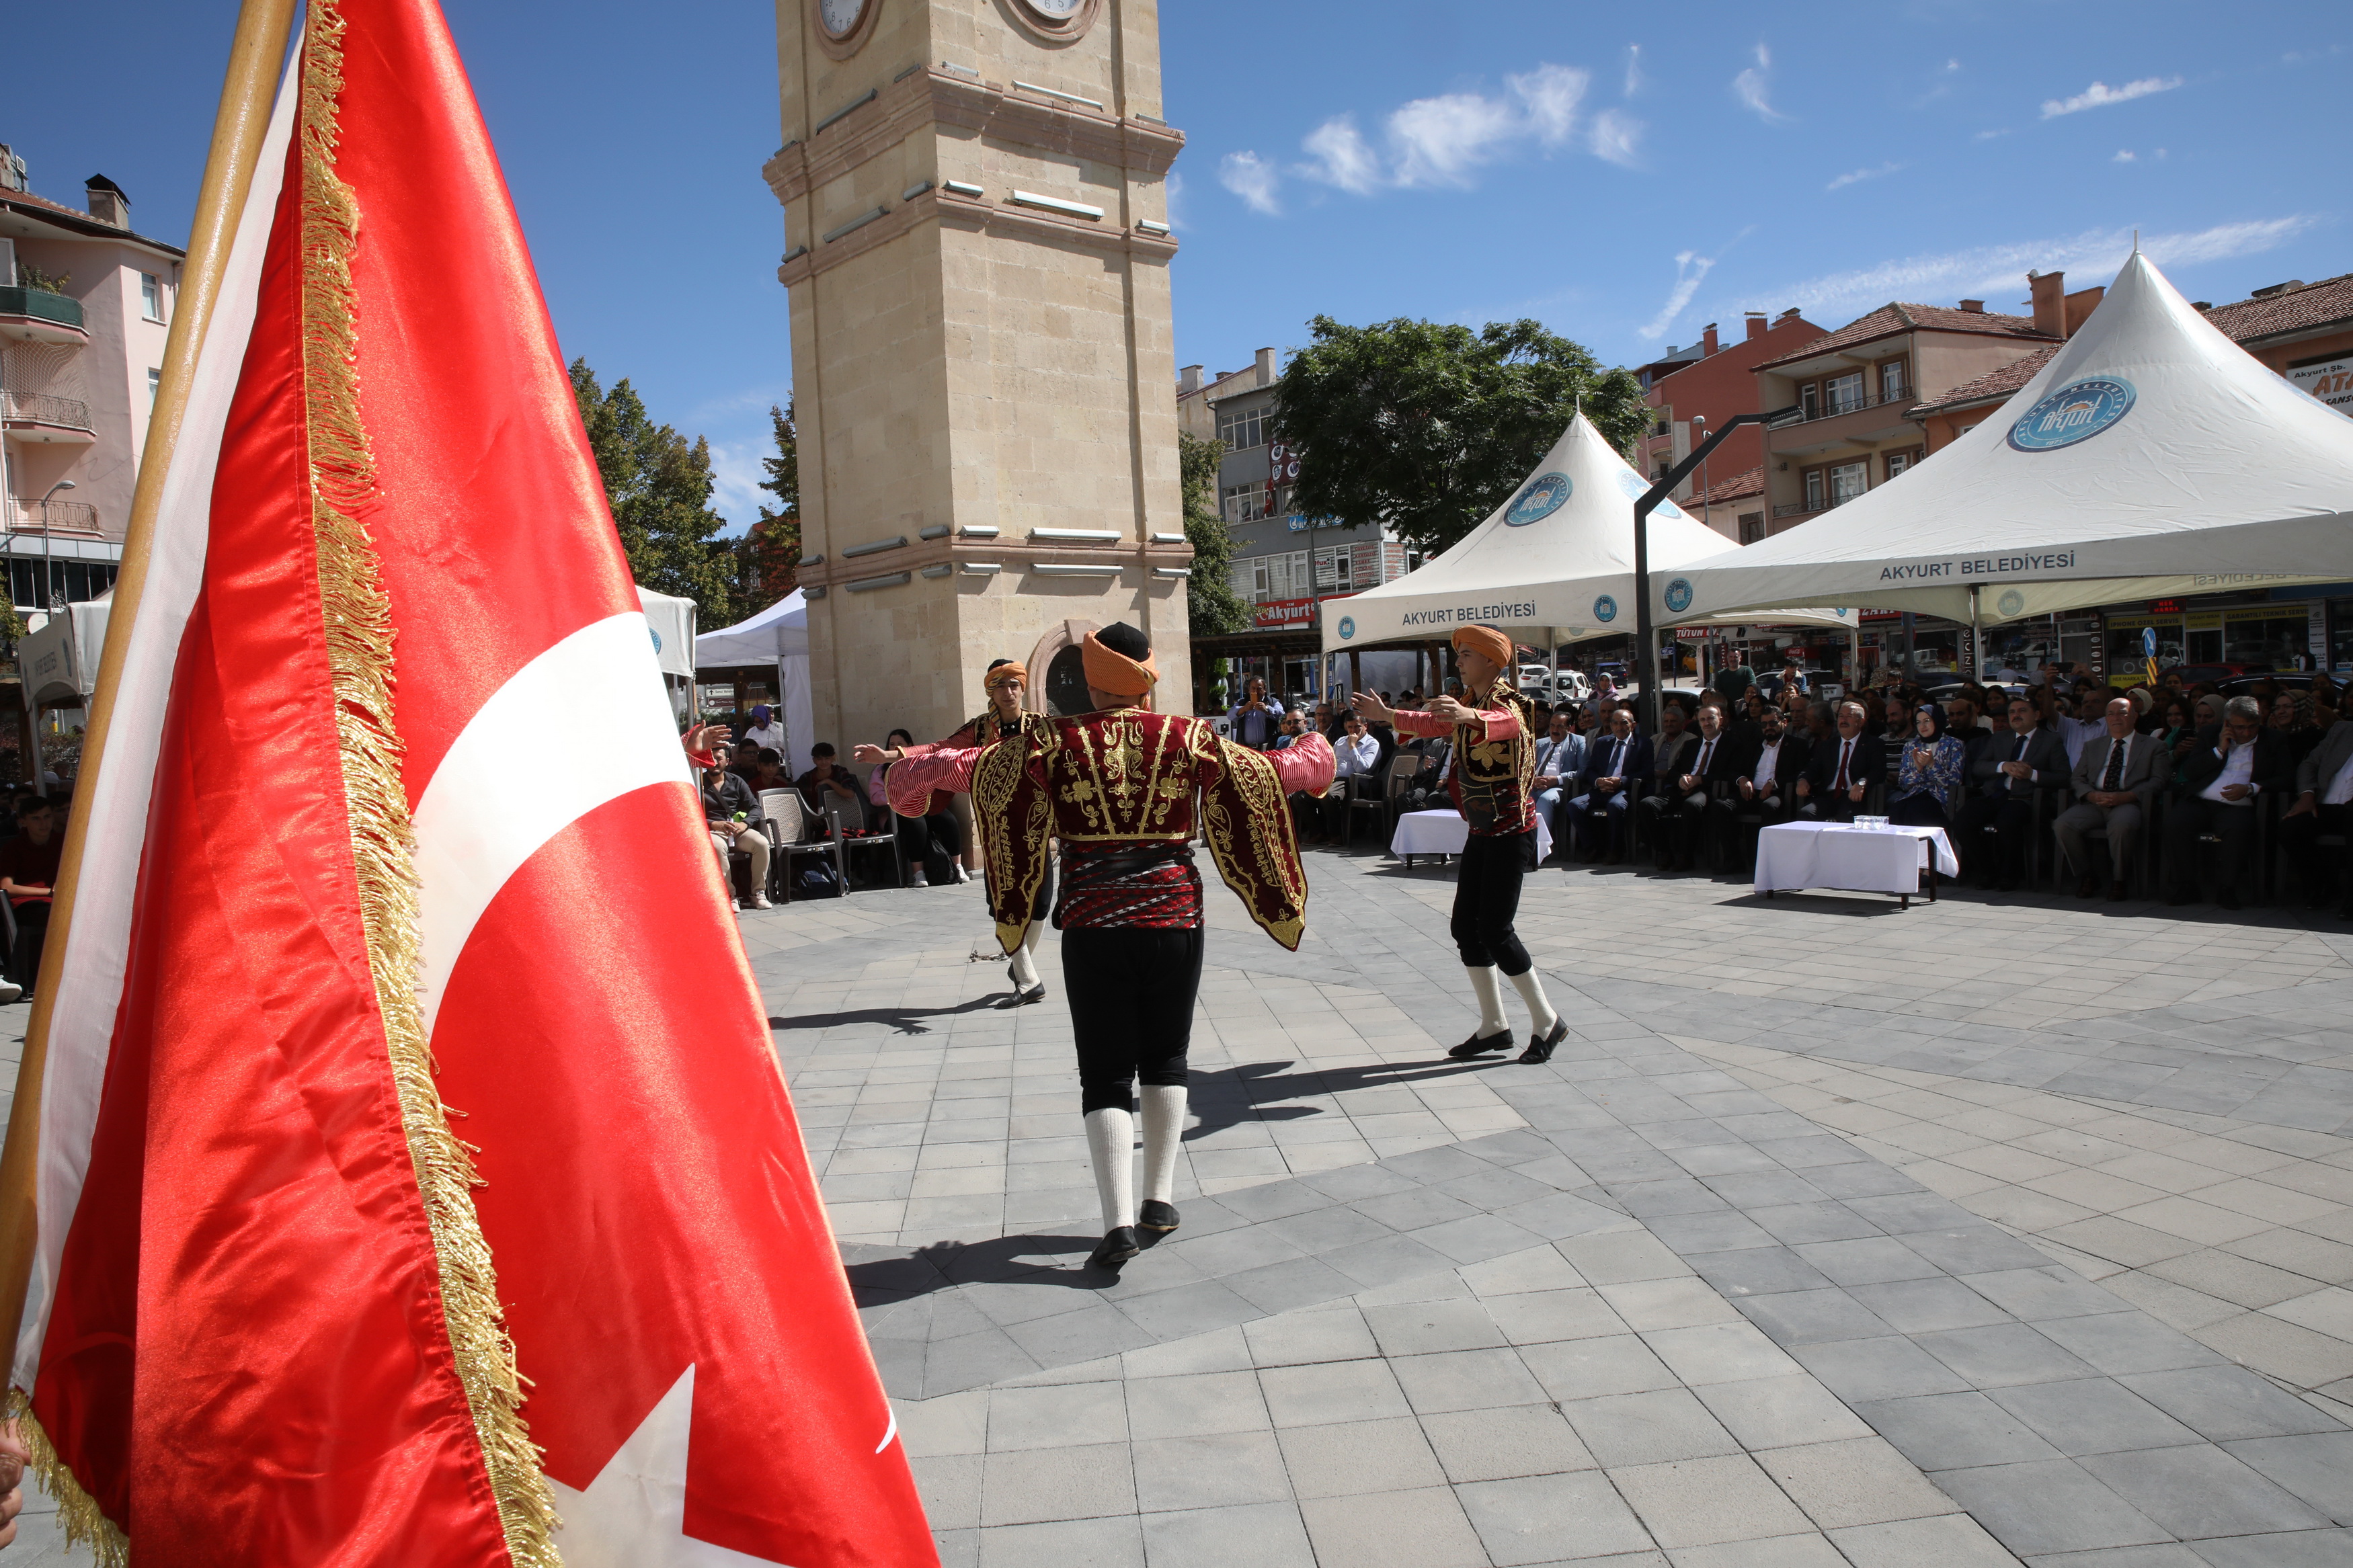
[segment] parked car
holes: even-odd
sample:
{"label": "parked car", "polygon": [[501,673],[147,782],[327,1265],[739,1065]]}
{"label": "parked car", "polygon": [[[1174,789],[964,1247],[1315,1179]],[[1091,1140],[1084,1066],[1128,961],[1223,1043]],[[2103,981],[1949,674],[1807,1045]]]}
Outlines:
{"label": "parked car", "polygon": [[[1825,690],[1825,687],[1842,688],[1842,677],[1839,671],[1825,668],[1804,670],[1810,694],[1818,697],[1825,697],[1833,694]],[[1778,699],[1782,682],[1781,671],[1778,668],[1758,674],[1757,687],[1769,699]]]}
{"label": "parked car", "polygon": [[2308,689],[2313,687],[2315,677],[2312,671],[2276,671],[2246,675],[2221,681],[2218,688],[2226,698],[2251,694],[2258,684],[2268,682],[2284,689]]}
{"label": "parked car", "polygon": [[2185,686],[2203,682],[2223,683],[2238,678],[2269,674],[2272,667],[2263,663],[2205,663],[2176,666],[2161,673],[2168,675],[2178,675]]}

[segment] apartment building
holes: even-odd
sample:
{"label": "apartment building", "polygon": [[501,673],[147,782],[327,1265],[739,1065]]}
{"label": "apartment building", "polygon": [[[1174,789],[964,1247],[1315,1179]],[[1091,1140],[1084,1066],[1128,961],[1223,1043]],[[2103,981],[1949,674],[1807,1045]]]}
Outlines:
{"label": "apartment building", "polygon": [[119,566],[146,427],[160,378],[167,331],[185,252],[132,230],[128,196],[102,174],[86,182],[84,208],[77,209],[31,193],[23,160],[0,144],[0,454],[5,454],[5,485],[0,485],[0,538],[12,602],[26,611],[92,598],[111,589]]}
{"label": "apartment building", "polygon": [[[1746,313],[1744,337],[1736,342],[1720,342],[1716,323],[1708,323],[1699,342],[1682,349],[1672,347],[1661,358],[1636,369],[1653,417],[1639,467],[1656,480],[1737,414],[1761,412],[1756,370],[1759,365],[1785,358],[1826,332],[1792,308],[1769,321],[1762,310]],[[1703,469],[1686,478],[1674,492],[1677,501],[1736,542],[1742,542],[1733,513],[1696,503],[1703,491],[1718,486],[1726,478],[1762,467],[1765,452],[1761,430],[1745,426],[1715,450]]]}

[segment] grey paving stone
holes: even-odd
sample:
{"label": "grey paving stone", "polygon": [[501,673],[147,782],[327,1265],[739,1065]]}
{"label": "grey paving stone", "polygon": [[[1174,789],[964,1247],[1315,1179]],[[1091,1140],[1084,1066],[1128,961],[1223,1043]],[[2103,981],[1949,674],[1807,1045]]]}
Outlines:
{"label": "grey paving stone", "polygon": [[1237,1431],[1201,1436],[1139,1440],[1134,1446],[1133,1458],[1136,1504],[1143,1511],[1221,1508],[1258,1503],[1289,1503],[1292,1496],[1276,1438],[1271,1431]]}
{"label": "grey paving stone", "polygon": [[2220,1364],[2222,1358],[2199,1342],[2138,1311],[2119,1311],[2042,1320],[2035,1325],[2042,1332],[2103,1373],[2118,1375]]}
{"label": "grey paving stone", "polygon": [[1261,1367],[1339,1361],[1377,1356],[1378,1347],[1360,1310],[1351,1305],[1286,1313],[1241,1325],[1250,1356]]}
{"label": "grey paving stone", "polygon": [[1736,1321],[1685,1328],[1646,1331],[1642,1336],[1646,1343],[1684,1384],[1696,1389],[1710,1384],[1778,1377],[1799,1373],[1799,1365],[1752,1324]]}
{"label": "grey paving stone", "polygon": [[1996,1542],[1974,1519],[1960,1514],[1839,1530],[1829,1536],[1853,1568],[2015,1568],[2018,1560]]}
{"label": "grey paving stone", "polygon": [[1286,1427],[1277,1433],[1291,1487],[1297,1498],[1309,1499],[1404,1490],[1441,1485],[1449,1479],[1425,1434],[1425,1427],[1409,1416]]}
{"label": "grey paving stone", "polygon": [[2071,1459],[2060,1459],[1936,1472],[1929,1477],[2005,1546],[2021,1556],[2164,1542],[2174,1538]]}
{"label": "grey paving stone", "polygon": [[1137,1440],[1198,1436],[1237,1431],[1271,1429],[1271,1424],[1255,1373],[1243,1371],[1172,1376],[1130,1378],[1125,1384],[1125,1434]]}
{"label": "grey paving stone", "polygon": [[1372,1287],[1419,1275],[1451,1271],[1455,1261],[1407,1236],[1394,1235],[1379,1240],[1349,1245],[1321,1254],[1321,1260],[1361,1286]]}
{"label": "grey paving stone", "polygon": [[1136,1508],[1131,1455],[1125,1442],[990,1454],[984,1461],[981,1523],[985,1526],[1131,1515]]}
{"label": "grey paving stone", "polygon": [[1151,1568],[1315,1568],[1314,1557],[1297,1505],[1285,1501],[1147,1514],[1142,1521],[1146,1557]]}
{"label": "grey paving stone", "polygon": [[1649,1392],[1564,1402],[1559,1408],[1588,1451],[1606,1468],[1712,1457],[1738,1451],[1739,1445],[1693,1393],[1677,1387]]}
{"label": "grey paving stone", "polygon": [[1303,1501],[1301,1510],[1320,1563],[1345,1563],[1370,1568],[1483,1568],[1492,1562],[1451,1489],[1442,1487]]}
{"label": "grey paving stone", "polygon": [[1961,1276],[2048,1266],[2049,1257],[2031,1247],[1986,1225],[1962,1229],[1938,1229],[1906,1233],[1901,1237],[1907,1247],[1952,1274]]}
{"label": "grey paving stone", "polygon": [[1831,1281],[1791,1249],[1776,1244],[1725,1251],[1701,1252],[1685,1255],[1683,1260],[1712,1286],[1729,1299],[1765,1294],[1830,1288]]}
{"label": "grey paving stone", "polygon": [[2342,1431],[2240,1441],[2223,1445],[2229,1452],[2312,1508],[2328,1515],[2338,1525],[2353,1525],[2353,1432]]}
{"label": "grey paving stone", "polygon": [[2353,1531],[2335,1530],[2244,1536],[2195,1542],[2199,1556],[2214,1568],[2337,1568],[2353,1558]]}
{"label": "grey paving stone", "polygon": [[1915,1342],[1982,1390],[2020,1384],[2080,1378],[2091,1375],[2094,1370],[2031,1326],[2012,1321],[1990,1326],[1915,1335]]}
{"label": "grey paving stone", "polygon": [[1908,1339],[1892,1336],[1790,1347],[1793,1355],[1834,1393],[1852,1405],[1919,1395],[1961,1391],[1972,1385]]}
{"label": "grey paving stone", "polygon": [[1220,1281],[1204,1281],[1120,1300],[1117,1308],[1145,1332],[1163,1342],[1245,1321],[1261,1315],[1261,1310]]}
{"label": "grey paving stone", "polygon": [[[1857,1413],[1923,1471],[2034,1461],[2060,1457],[2060,1450],[2007,1409],[1984,1394],[1972,1391],[1873,1403],[1858,1406]],[[2036,1394],[2053,1385],[2032,1385]]]}
{"label": "grey paving stone", "polygon": [[1809,1374],[1801,1372],[1783,1376],[1703,1385],[1692,1391],[1743,1446],[1755,1449],[1835,1440],[1868,1435],[1870,1428],[1850,1409]]}
{"label": "grey paving stone", "polygon": [[1280,1427],[1407,1415],[1410,1409],[1388,1364],[1376,1359],[1270,1368],[1261,1371],[1260,1381],[1272,1420]]}
{"label": "grey paving stone", "polygon": [[1845,1289],[1831,1288],[1734,1297],[1735,1305],[1763,1331],[1783,1346],[1867,1339],[1890,1334],[1892,1326]]}
{"label": "grey paving stone", "polygon": [[[1318,1255],[1357,1243],[1380,1240],[1393,1234],[1390,1228],[1352,1208],[1337,1204],[1330,1207],[1312,1210],[1267,1222],[1262,1228],[1307,1255]],[[1374,1167],[1355,1167],[1363,1171]]]}
{"label": "grey paving stone", "polygon": [[2331,1522],[2229,1454],[2207,1444],[2085,1458],[2081,1464],[2173,1535],[2189,1540],[2317,1528]]}
{"label": "grey paving stone", "polygon": [[1882,1236],[1863,1238],[1801,1244],[1793,1248],[1799,1258],[1834,1284],[1849,1287],[1940,1277],[1944,1272],[1894,1238]]}
{"label": "grey paving stone", "polygon": [[994,1452],[1127,1441],[1130,1432],[1124,1389],[1117,1383],[1088,1384],[1048,1387],[1000,1389],[989,1397],[986,1446]]}
{"label": "grey paving stone", "polygon": [[1852,1287],[1852,1297],[1898,1332],[1915,1335],[2012,1322],[2011,1315],[1958,1279],[1944,1277]]}
{"label": "grey paving stone", "polygon": [[1261,1312],[1275,1313],[1331,1301],[1354,1294],[1359,1285],[1316,1258],[1297,1258],[1227,1276],[1220,1283]]}
{"label": "grey paving stone", "polygon": [[2102,1377],[2004,1387],[1990,1392],[1993,1401],[2067,1455],[2077,1457],[2133,1451],[2200,1443],[2200,1436],[2120,1384]]}
{"label": "grey paving stone", "polygon": [[1532,1479],[1479,1482],[1460,1487],[1456,1492],[1485,1550],[1487,1562],[1497,1565],[1538,1564],[1558,1561],[1562,1545],[1572,1543],[1585,1556],[1641,1551],[1651,1545],[1651,1536],[1608,1479],[1594,1471]]}
{"label": "grey paving stone", "polygon": [[2123,1304],[2114,1294],[2059,1266],[1994,1271],[1966,1275],[1962,1282],[2015,1316],[2029,1321],[2116,1313]]}
{"label": "grey paving stone", "polygon": [[2123,1376],[2116,1381],[2209,1439],[2217,1442],[2342,1430],[2341,1425],[2242,1367],[2215,1366]]}
{"label": "grey paving stone", "polygon": [[[1597,1463],[1556,1405],[1545,1404],[1434,1415],[1421,1418],[1421,1428],[1450,1482],[1461,1483],[1547,1475],[1595,1468]],[[1306,1435],[1336,1428],[1298,1428]]]}
{"label": "grey paving stone", "polygon": [[1676,1387],[1679,1381],[1637,1335],[1622,1334],[1541,1343],[1520,1348],[1520,1358],[1550,1398],[1571,1400]]}
{"label": "grey paving stone", "polygon": [[1526,1345],[1566,1340],[1623,1334],[1628,1327],[1599,1292],[1588,1289],[1532,1292],[1483,1299],[1483,1306],[1489,1320],[1510,1343]]}
{"label": "grey paving stone", "polygon": [[1146,1561],[1139,1521],[1132,1518],[1107,1518],[985,1529],[979,1532],[979,1562],[982,1568],[1144,1568]]}

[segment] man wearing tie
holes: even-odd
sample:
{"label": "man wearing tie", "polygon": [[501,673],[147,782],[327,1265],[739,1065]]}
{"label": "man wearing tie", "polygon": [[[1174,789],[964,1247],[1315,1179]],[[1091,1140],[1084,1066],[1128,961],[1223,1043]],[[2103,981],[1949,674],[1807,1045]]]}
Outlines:
{"label": "man wearing tie", "polygon": [[[1806,776],[1812,751],[1803,734],[1785,728],[1780,710],[1767,706],[1758,720],[1760,741],[1749,754],[1748,765],[1734,778],[1734,790],[1711,804],[1720,844],[1730,842],[1728,837],[1741,816],[1755,807],[1763,818],[1757,826],[1785,822],[1797,809],[1797,785]],[[1744,858],[1754,860],[1755,833],[1750,831],[1742,848]]]}
{"label": "man wearing tie", "polygon": [[2115,902],[2125,898],[2124,874],[2149,819],[2157,792],[2172,776],[2171,762],[2154,737],[2135,733],[2136,712],[2130,700],[2120,696],[2105,704],[2104,734],[2085,743],[2071,777],[2078,803],[2059,815],[2053,824],[2054,835],[2069,864],[2079,871],[2078,898],[2090,898],[2097,888],[2087,834],[2094,826],[2105,826],[2112,873],[2106,898]]}
{"label": "man wearing tie", "polygon": [[2328,902],[2332,888],[2337,889],[2339,918],[2353,919],[2353,888],[2344,887],[2348,855],[2342,847],[2327,851],[2327,865],[2336,875],[2324,875],[2324,852],[2317,840],[2322,835],[2353,836],[2353,722],[2340,721],[2326,731],[2319,744],[2297,765],[2298,798],[2280,821],[2281,839],[2289,864],[2298,868],[2307,908],[2318,910]]}
{"label": "man wearing tie", "polygon": [[1694,868],[1698,847],[1695,841],[1707,828],[1706,810],[1715,785],[1729,785],[1745,772],[1747,760],[1743,748],[1725,733],[1723,709],[1713,703],[1702,706],[1698,714],[1699,736],[1696,744],[1677,753],[1689,761],[1675,765],[1684,771],[1659,777],[1659,793],[1643,798],[1639,806],[1650,829],[1659,868],[1662,871],[1689,871]]}
{"label": "man wearing tie", "polygon": [[1971,795],[1956,817],[1953,837],[1959,842],[1966,864],[1982,886],[1999,880],[2001,890],[2014,890],[2021,870],[2037,788],[2055,788],[2063,781],[2065,765],[2063,743],[2054,732],[2039,727],[2039,715],[2033,703],[2022,697],[2012,699],[2008,707],[2009,734],[1995,736],[1979,752],[1970,770]]}
{"label": "man wearing tie", "polygon": [[1553,711],[1547,734],[1535,742],[1535,809],[1555,838],[1556,853],[1565,853],[1566,842],[1559,813],[1562,802],[1582,769],[1585,756],[1585,738],[1575,731],[1567,707]]}
{"label": "man wearing tie", "polygon": [[1834,715],[1836,733],[1814,744],[1810,773],[1797,784],[1800,815],[1828,822],[1850,822],[1862,807],[1871,784],[1883,782],[1886,775],[1885,751],[1880,736],[1865,733],[1868,721],[1862,703],[1851,700],[1837,704]]}
{"label": "man wearing tie", "polygon": [[1651,767],[1651,750],[1649,740],[1637,732],[1632,713],[1621,707],[1609,714],[1609,735],[1588,742],[1586,770],[1578,780],[1582,791],[1567,804],[1567,816],[1579,833],[1584,859],[1616,864],[1622,857],[1626,814],[1646,783]]}
{"label": "man wearing tie", "polygon": [[2286,760],[2285,743],[2263,727],[2262,705],[2251,697],[2236,697],[2227,701],[2220,731],[2205,731],[2179,766],[2177,791],[2167,816],[2166,875],[2168,904],[2189,904],[2195,890],[2197,840],[2210,832],[2220,838],[2218,906],[2227,910],[2241,908],[2235,888],[2254,833],[2256,803],[2263,793],[2287,787],[2295,772]]}

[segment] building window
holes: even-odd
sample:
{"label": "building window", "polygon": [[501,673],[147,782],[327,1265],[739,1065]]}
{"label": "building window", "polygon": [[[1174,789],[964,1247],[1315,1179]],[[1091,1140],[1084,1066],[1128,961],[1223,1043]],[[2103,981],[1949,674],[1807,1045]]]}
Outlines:
{"label": "building window", "polygon": [[160,322],[164,321],[162,287],[156,275],[142,273],[141,278],[142,300],[144,317],[148,321]]}
{"label": "building window", "polygon": [[1241,485],[1223,487],[1221,492],[1221,512],[1228,522],[1245,522],[1261,520],[1266,516],[1266,486],[1261,483],[1250,483]]}
{"label": "building window", "polygon": [[148,373],[147,381],[151,413],[155,404],[160,391],[161,371],[157,368],[151,368]]}
{"label": "building window", "polygon": [[1806,418],[1810,420],[1820,416],[1820,410],[1818,383],[1807,383],[1799,388],[1800,406]]}
{"label": "building window", "polygon": [[1738,521],[1739,542],[1745,545],[1755,542],[1764,538],[1767,532],[1765,513],[1758,511],[1739,514]]}
{"label": "building window", "polygon": [[1829,470],[1830,479],[1831,505],[1834,507],[1853,500],[1864,493],[1867,488],[1867,462],[1859,461],[1834,466]]}
{"label": "building window", "polygon": [[1909,469],[1915,460],[1915,453],[1908,451],[1887,454],[1885,460],[1885,477],[1890,481]]}
{"label": "building window", "polygon": [[1824,510],[1824,487],[1823,475],[1821,469],[1809,469],[1804,474],[1805,510],[1810,512]]}
{"label": "building window", "polygon": [[1966,436],[1978,426],[1976,423],[1959,426],[1956,431],[1956,439]]}
{"label": "building window", "polygon": [[1217,416],[1217,438],[1235,450],[1255,447],[1264,444],[1263,418],[1265,411],[1262,405],[1244,411],[1219,410]]}
{"label": "building window", "polygon": [[1905,362],[1898,360],[1886,363],[1880,366],[1881,394],[1883,402],[1897,400],[1906,395]]}
{"label": "building window", "polygon": [[1824,389],[1827,412],[1833,416],[1864,406],[1863,376],[1860,370],[1825,380]]}

